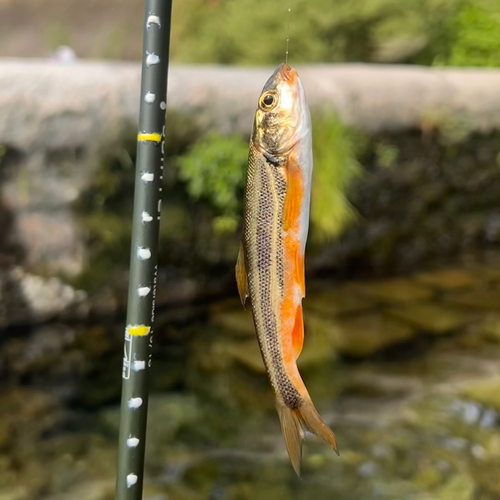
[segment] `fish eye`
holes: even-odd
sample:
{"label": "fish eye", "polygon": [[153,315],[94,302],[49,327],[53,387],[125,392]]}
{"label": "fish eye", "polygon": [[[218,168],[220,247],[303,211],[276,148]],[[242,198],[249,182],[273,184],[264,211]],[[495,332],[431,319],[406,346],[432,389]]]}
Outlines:
{"label": "fish eye", "polygon": [[272,92],[267,92],[261,99],[260,104],[262,109],[267,111],[272,109],[276,106],[277,102],[277,96]]}
{"label": "fish eye", "polygon": [[270,94],[269,94],[264,97],[263,102],[266,106],[270,106],[273,104],[274,100],[274,96]]}

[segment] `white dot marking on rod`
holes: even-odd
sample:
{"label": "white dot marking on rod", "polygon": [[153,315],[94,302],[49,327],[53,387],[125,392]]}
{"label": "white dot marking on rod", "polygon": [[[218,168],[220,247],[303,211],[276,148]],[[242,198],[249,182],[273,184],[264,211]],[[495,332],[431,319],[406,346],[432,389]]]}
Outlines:
{"label": "white dot marking on rod", "polygon": [[151,104],[155,102],[156,98],[156,95],[153,93],[148,91],[145,95],[144,99],[147,104]]}
{"label": "white dot marking on rod", "polygon": [[163,110],[167,109],[166,108],[166,104],[163,100],[160,104],[160,108]]}
{"label": "white dot marking on rod", "polygon": [[148,17],[146,26],[148,30],[153,24],[155,24],[159,27],[157,28],[161,28],[161,24],[160,17],[156,15],[152,14],[148,16]]}
{"label": "white dot marking on rod", "polygon": [[126,480],[127,484],[127,488],[129,488],[133,486],[137,483],[138,479],[138,475],[132,473],[127,475]]}
{"label": "white dot marking on rod", "polygon": [[138,438],[132,436],[128,438],[126,442],[127,442],[127,446],[130,448],[134,448],[138,446],[140,441]]}
{"label": "white dot marking on rod", "polygon": [[152,288],[145,286],[143,286],[138,288],[138,295],[141,297],[145,297],[150,293],[151,289]]}
{"label": "white dot marking on rod", "polygon": [[134,398],[132,398],[128,401],[128,405],[129,409],[135,409],[139,408],[142,404],[143,402],[142,398],[138,397]]}
{"label": "white dot marking on rod", "polygon": [[144,183],[148,183],[153,181],[154,179],[154,173],[150,172],[142,172],[141,175],[141,179]]}
{"label": "white dot marking on rod", "polygon": [[137,257],[141,260],[147,260],[151,258],[151,251],[149,248],[145,247],[138,247],[137,252]]}
{"label": "white dot marking on rod", "polygon": [[137,372],[145,369],[146,365],[146,362],[141,360],[135,360],[132,365],[132,370],[133,370]]}
{"label": "white dot marking on rod", "polygon": [[154,219],[153,218],[148,212],[144,211],[142,213],[141,219],[142,217],[142,223],[150,222]]}
{"label": "white dot marking on rod", "polygon": [[147,67],[149,67],[153,65],[159,64],[160,60],[159,56],[153,53],[147,53],[146,62]]}

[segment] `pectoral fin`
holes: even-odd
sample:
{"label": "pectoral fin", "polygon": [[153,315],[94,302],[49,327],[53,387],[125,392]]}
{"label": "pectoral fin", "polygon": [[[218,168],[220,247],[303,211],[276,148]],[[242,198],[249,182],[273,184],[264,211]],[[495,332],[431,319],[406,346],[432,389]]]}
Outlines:
{"label": "pectoral fin", "polygon": [[248,292],[247,275],[245,265],[245,261],[243,244],[240,242],[240,246],[236,264],[235,269],[236,280],[239,294],[244,310],[245,308],[245,303],[248,296]]}

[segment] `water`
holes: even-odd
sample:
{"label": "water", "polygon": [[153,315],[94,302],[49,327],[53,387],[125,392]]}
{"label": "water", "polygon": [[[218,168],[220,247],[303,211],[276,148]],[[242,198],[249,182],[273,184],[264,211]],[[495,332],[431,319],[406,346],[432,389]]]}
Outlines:
{"label": "water", "polygon": [[[309,283],[305,304],[306,342],[300,361],[302,375],[321,414],[337,434],[341,457],[310,435],[305,446],[302,481],[296,478],[286,456],[272,397],[256,345],[249,312],[241,311],[237,298],[199,307],[190,306],[159,314],[149,422],[145,498],[161,500],[271,500],[292,499],[393,500],[410,499],[491,500],[500,498],[498,478],[500,455],[500,258],[496,254],[481,262],[467,261],[455,268],[375,282]],[[9,340],[2,347],[6,383],[0,397],[0,499],[105,499],[113,497],[119,398],[122,325],[88,326],[49,325]]]}

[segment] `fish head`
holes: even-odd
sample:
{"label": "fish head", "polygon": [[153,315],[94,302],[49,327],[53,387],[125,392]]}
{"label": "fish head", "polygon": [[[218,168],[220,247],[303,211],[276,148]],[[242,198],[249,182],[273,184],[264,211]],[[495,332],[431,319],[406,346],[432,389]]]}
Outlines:
{"label": "fish head", "polygon": [[297,72],[287,64],[280,64],[268,80],[263,89],[258,102],[258,109],[256,110],[252,138],[254,144],[273,156],[286,155],[297,142],[310,132],[311,125],[309,112],[304,89]]}

